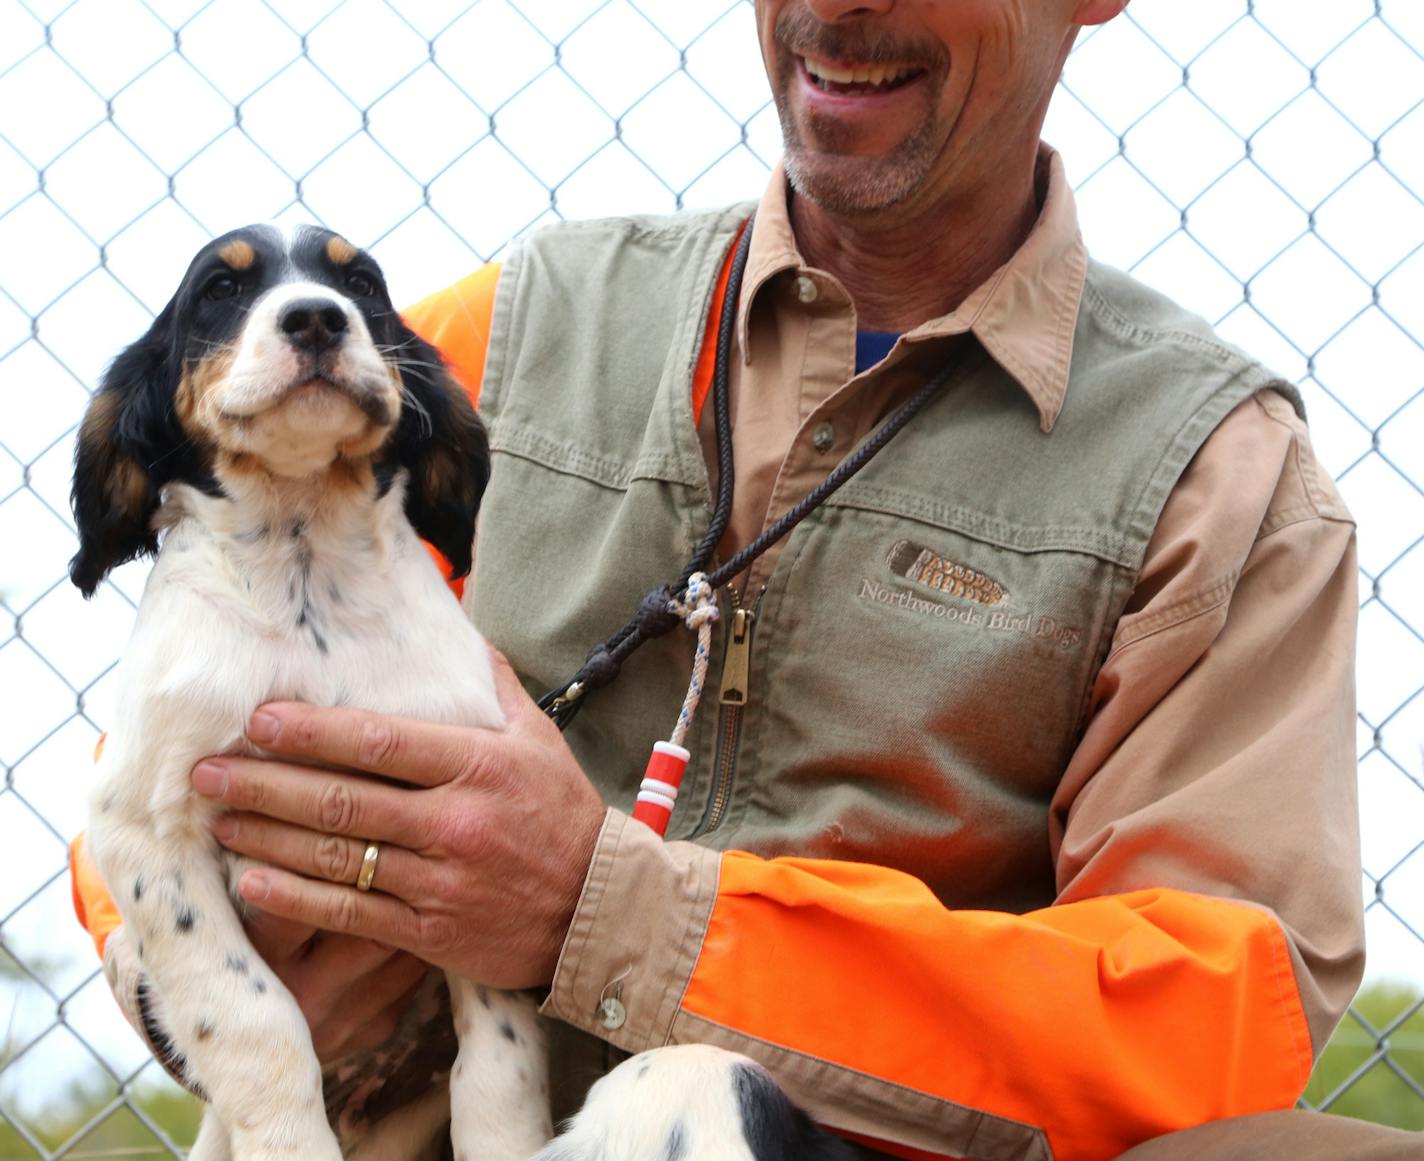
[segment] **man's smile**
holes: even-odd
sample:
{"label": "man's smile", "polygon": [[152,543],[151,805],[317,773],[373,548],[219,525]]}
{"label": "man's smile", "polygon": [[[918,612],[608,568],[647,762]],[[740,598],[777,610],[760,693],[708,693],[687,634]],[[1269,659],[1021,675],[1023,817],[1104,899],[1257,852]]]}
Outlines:
{"label": "man's smile", "polygon": [[848,96],[866,96],[887,94],[907,86],[925,75],[925,69],[916,66],[896,64],[861,64],[853,62],[831,62],[808,56],[797,56],[803,77],[813,87],[826,94]]}

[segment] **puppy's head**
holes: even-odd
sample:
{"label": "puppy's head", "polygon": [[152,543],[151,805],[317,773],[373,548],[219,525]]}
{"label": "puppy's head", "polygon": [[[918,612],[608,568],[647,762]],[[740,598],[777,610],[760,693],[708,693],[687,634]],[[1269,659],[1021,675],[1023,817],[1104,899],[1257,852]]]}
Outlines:
{"label": "puppy's head", "polygon": [[245,476],[308,479],[342,466],[370,465],[376,485],[385,488],[400,469],[407,469],[406,512],[417,532],[446,555],[458,576],[469,572],[475,515],[489,472],[485,434],[462,389],[451,379],[434,348],[410,332],[392,306],[380,269],[370,256],[330,231],[305,226],[290,234],[255,225],[219,237],[197,253],[174,296],[145,335],[115,359],[89,406],[78,436],[73,502],[81,545],[70,566],[71,579],[88,596],[112,567],[157,548],[153,521],[164,485],[181,480],[216,496],[235,489]]}

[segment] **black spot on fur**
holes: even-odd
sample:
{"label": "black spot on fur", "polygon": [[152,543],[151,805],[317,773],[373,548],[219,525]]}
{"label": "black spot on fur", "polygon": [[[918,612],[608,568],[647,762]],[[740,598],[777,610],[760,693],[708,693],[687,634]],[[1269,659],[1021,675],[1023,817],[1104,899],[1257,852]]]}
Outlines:
{"label": "black spot on fur", "polygon": [[651,1066],[649,1062],[645,1060],[640,1065],[637,1071],[636,1079],[641,1079],[647,1076],[650,1070]]}
{"label": "black spot on fur", "polygon": [[141,901],[144,889],[144,879],[140,876],[135,879],[132,890],[133,898],[135,902]]}
{"label": "black spot on fur", "polygon": [[512,1043],[518,1043],[518,1038],[512,1025],[508,1019],[502,1019],[499,1025],[499,1032],[504,1038]]}
{"label": "black spot on fur", "polygon": [[175,920],[176,930],[180,933],[186,934],[192,931],[196,922],[196,913],[190,908],[185,907],[178,912]]}
{"label": "black spot on fur", "polygon": [[682,1123],[678,1122],[672,1129],[664,1146],[662,1161],[680,1161],[686,1152],[687,1146],[685,1129]]}
{"label": "black spot on fur", "polygon": [[790,1101],[768,1073],[753,1064],[738,1064],[733,1069],[732,1084],[742,1122],[743,1135],[755,1161],[854,1161],[855,1155],[850,1145],[819,1128],[802,1110]]}
{"label": "black spot on fur", "polygon": [[482,1006],[489,1010],[491,1005],[487,989],[483,986],[477,986],[477,997]]}
{"label": "black spot on fur", "polygon": [[225,955],[224,965],[227,970],[239,975],[245,975],[249,970],[249,963],[246,957],[230,952]]}
{"label": "black spot on fur", "polygon": [[257,995],[262,995],[266,993],[267,989],[267,985],[265,981],[259,977],[254,977],[252,981],[252,991]]}

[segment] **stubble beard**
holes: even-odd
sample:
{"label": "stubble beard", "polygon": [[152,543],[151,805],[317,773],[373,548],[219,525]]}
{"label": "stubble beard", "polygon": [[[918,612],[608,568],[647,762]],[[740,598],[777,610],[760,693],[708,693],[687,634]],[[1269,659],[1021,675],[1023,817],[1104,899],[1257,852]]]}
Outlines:
{"label": "stubble beard", "polygon": [[851,217],[886,210],[910,198],[921,187],[930,173],[936,153],[932,123],[927,120],[884,157],[860,158],[846,150],[850,138],[836,125],[813,126],[818,148],[809,148],[784,102],[780,106],[785,153],[784,163],[788,181],[797,195],[804,196],[828,212]]}

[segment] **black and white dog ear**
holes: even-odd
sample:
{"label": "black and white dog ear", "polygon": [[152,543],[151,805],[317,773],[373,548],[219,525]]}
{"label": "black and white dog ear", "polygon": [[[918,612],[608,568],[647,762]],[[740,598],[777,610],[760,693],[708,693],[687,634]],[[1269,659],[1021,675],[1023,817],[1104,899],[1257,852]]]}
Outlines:
{"label": "black and white dog ear", "polygon": [[465,391],[448,371],[437,349],[401,325],[402,337],[394,352],[404,389],[401,419],[387,447],[388,456],[409,472],[404,510],[418,535],[438,549],[451,564],[453,577],[465,577],[471,570],[476,515],[490,474],[490,458],[487,434]]}
{"label": "black and white dog ear", "polygon": [[151,524],[160,501],[161,480],[157,468],[183,436],[172,413],[180,368],[172,351],[171,329],[172,303],[156,319],[148,333],[115,358],[86,410],[77,439],[71,500],[79,537],[79,550],[70,563],[70,579],[89,598],[112,568],[157,549],[157,535]]}

